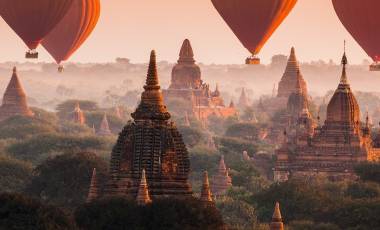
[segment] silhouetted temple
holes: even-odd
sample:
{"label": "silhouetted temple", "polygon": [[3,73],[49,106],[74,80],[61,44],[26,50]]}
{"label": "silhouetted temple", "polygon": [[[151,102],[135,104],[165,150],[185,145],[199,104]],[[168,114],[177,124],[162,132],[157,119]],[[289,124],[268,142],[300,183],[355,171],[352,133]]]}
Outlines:
{"label": "silhouetted temple", "polygon": [[147,187],[152,200],[161,197],[171,196],[182,197],[192,195],[191,187],[188,181],[190,166],[189,155],[181,135],[178,131],[174,123],[170,121],[171,116],[164,104],[157,73],[156,60],[155,52],[152,50],[146,82],[141,98],[141,102],[132,116],[133,120],[128,122],[120,134],[117,142],[112,151],[110,165],[110,178],[106,190],[105,195],[113,195],[137,197],[144,169],[146,174]]}
{"label": "silhouetted temple", "polygon": [[[274,175],[276,181],[284,181],[289,179],[289,177],[312,177],[319,176],[326,177],[332,180],[354,179],[355,175],[353,169],[356,164],[365,161],[373,161],[379,159],[380,153],[380,149],[373,147],[368,116],[364,125],[360,120],[360,109],[355,97],[352,92],[347,77],[346,69],[347,61],[345,53],[342,59],[343,70],[340,82],[334,94],[327,107],[327,117],[323,126],[313,127],[308,125],[307,122],[300,122],[296,128],[301,130],[296,132],[294,136],[288,136],[282,147],[276,152],[277,160],[275,168]],[[309,115],[305,112],[299,119],[307,119]]]}
{"label": "silhouetted temple", "polygon": [[34,113],[30,110],[28,106],[25,92],[22,86],[18,77],[16,67],[14,67],[12,76],[10,81],[5,91],[2,104],[0,108],[0,120],[4,120],[10,117],[18,115],[30,117],[34,116]]}
{"label": "silhouetted temple", "polygon": [[201,78],[201,71],[199,66],[195,64],[193,49],[192,48],[189,40],[187,38],[183,43],[180,51],[178,63],[173,68],[172,72],[171,83],[168,89],[162,91],[166,101],[177,99],[181,99],[187,102],[189,105],[187,112],[201,120],[210,116],[211,115],[215,115],[221,117],[227,117],[236,115],[237,113],[236,109],[226,106],[217,85],[214,91],[211,90],[209,85],[203,82]]}

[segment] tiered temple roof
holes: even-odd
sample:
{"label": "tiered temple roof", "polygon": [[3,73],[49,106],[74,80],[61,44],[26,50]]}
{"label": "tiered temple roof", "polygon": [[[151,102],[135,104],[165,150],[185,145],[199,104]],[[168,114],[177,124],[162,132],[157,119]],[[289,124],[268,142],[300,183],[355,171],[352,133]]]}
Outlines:
{"label": "tiered temple roof", "polygon": [[204,171],[203,176],[203,181],[201,191],[201,195],[200,200],[204,202],[213,202],[212,195],[210,188],[209,182],[208,173],[207,171]]}
{"label": "tiered temple roof", "polygon": [[172,196],[183,197],[192,195],[191,187],[188,181],[190,166],[189,155],[181,135],[178,131],[174,123],[169,120],[171,116],[164,104],[159,84],[156,63],[156,56],[153,50],[151,54],[147,77],[140,103],[136,110],[132,115],[133,120],[128,123],[120,134],[117,142],[113,149],[111,156],[110,169],[111,176],[107,188],[106,195],[118,195],[135,197],[137,195],[143,168],[146,172],[146,177],[150,195],[153,200],[160,197]]}
{"label": "tiered temple roof", "polygon": [[224,157],[223,154],[219,163],[219,166],[217,174],[213,176],[212,181],[212,191],[215,196],[223,196],[228,189],[232,186],[232,180],[230,176],[229,175],[229,171],[225,164]]}
{"label": "tiered temple roof", "polygon": [[30,110],[28,106],[25,92],[22,86],[18,76],[16,67],[14,67],[12,76],[10,81],[4,93],[2,106],[0,108],[0,120],[4,120],[10,117],[18,115],[29,117],[34,116],[34,113]]}
{"label": "tiered temple roof", "polygon": [[279,83],[278,88],[278,92],[277,97],[283,97],[288,98],[291,94],[297,90],[293,87],[296,85],[296,80],[300,81],[302,90],[306,95],[308,94],[307,90],[307,86],[305,81],[300,71],[299,63],[298,62],[296,56],[294,46],[293,48],[292,46],[291,51],[285,71],[281,80]]}

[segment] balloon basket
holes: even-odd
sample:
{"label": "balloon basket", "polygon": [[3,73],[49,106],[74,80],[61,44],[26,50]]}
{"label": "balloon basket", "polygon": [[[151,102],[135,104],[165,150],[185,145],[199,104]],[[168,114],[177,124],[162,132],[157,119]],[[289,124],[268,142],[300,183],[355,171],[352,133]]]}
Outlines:
{"label": "balloon basket", "polygon": [[255,56],[252,56],[245,59],[247,60],[244,62],[248,65],[259,65],[260,63],[260,58],[259,58]]}
{"label": "balloon basket", "polygon": [[380,71],[380,62],[376,62],[374,63],[369,66],[369,70],[372,71]]}
{"label": "balloon basket", "polygon": [[34,51],[28,51],[27,53],[26,51],[25,58],[28,59],[38,59],[38,52]]}
{"label": "balloon basket", "polygon": [[64,71],[64,68],[61,64],[58,68],[58,72],[61,73],[65,72]]}

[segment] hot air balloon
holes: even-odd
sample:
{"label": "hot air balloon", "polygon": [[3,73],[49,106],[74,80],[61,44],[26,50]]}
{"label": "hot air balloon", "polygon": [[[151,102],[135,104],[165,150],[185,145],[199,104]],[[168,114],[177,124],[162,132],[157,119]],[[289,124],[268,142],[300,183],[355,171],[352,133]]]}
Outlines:
{"label": "hot air balloon", "polygon": [[51,54],[59,66],[59,72],[63,72],[63,66],[59,64],[63,61],[68,60],[73,53],[84,43],[94,29],[98,21],[100,14],[100,0],[75,0],[67,14],[61,21],[44,39],[42,43],[43,47]]}
{"label": "hot air balloon", "polygon": [[0,0],[0,15],[5,21],[25,43],[30,49],[26,54],[26,58],[38,58],[38,54],[35,50],[45,36],[58,24],[68,11],[73,1],[74,0]]}
{"label": "hot air balloon", "polygon": [[297,0],[211,0],[216,9],[234,33],[245,47],[247,49],[251,52],[252,56],[246,59],[246,64],[260,64],[260,59],[256,56],[260,51],[266,42],[291,11],[297,2]]}
{"label": "hot air balloon", "polygon": [[380,0],[333,0],[333,5],[336,12],[340,20],[345,27],[354,38],[370,57],[373,59],[374,63],[370,67],[370,71],[380,71],[380,15],[379,11],[380,7]]}

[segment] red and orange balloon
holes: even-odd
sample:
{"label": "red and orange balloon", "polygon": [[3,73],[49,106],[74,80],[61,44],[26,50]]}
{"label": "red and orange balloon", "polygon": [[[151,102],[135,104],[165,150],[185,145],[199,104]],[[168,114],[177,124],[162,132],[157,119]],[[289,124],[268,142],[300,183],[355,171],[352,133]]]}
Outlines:
{"label": "red and orange balloon", "polygon": [[250,51],[252,55],[257,55],[267,41],[291,11],[297,2],[297,0],[212,0],[213,4],[221,16],[244,46],[244,47]]}
{"label": "red and orange balloon", "polygon": [[93,31],[98,21],[100,14],[100,0],[75,0],[67,14],[59,23],[44,39],[42,43],[43,47],[49,52],[58,64],[66,60],[83,44]]}

